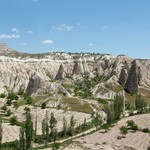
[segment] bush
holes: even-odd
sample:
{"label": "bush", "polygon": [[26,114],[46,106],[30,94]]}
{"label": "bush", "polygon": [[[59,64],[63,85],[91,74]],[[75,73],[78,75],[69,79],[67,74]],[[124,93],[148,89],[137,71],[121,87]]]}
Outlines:
{"label": "bush", "polygon": [[12,116],[9,120],[10,124],[13,125],[17,125],[18,121],[17,122],[17,117],[16,116]]}
{"label": "bush", "polygon": [[97,101],[102,104],[108,104],[108,100],[106,99],[98,99]]}
{"label": "bush", "polygon": [[148,128],[144,128],[142,131],[146,133],[149,133],[150,130]]}
{"label": "bush", "polygon": [[5,98],[7,95],[5,93],[1,93],[0,96],[0,98]]}
{"label": "bush", "polygon": [[25,107],[24,110],[26,114],[30,112],[32,110],[28,107]]}
{"label": "bush", "polygon": [[1,110],[6,111],[7,110],[7,106],[5,105],[1,107]]}
{"label": "bush", "polygon": [[121,128],[120,126],[120,131],[122,135],[124,135],[128,133],[128,130],[126,126],[122,126]]}
{"label": "bush", "polygon": [[14,93],[8,93],[7,99],[12,101],[13,100],[18,100],[19,97]]}
{"label": "bush", "polygon": [[128,120],[127,123],[128,128],[129,127],[133,127],[135,124],[136,123],[132,120]]}
{"label": "bush", "polygon": [[12,100],[8,99],[7,98],[6,104],[9,106],[12,104]]}
{"label": "bush", "polygon": [[31,98],[33,97],[27,96],[25,100],[26,100],[26,104],[32,104],[33,99]]}
{"label": "bush", "polygon": [[133,125],[131,129],[135,131],[139,130],[138,129],[138,126],[137,125]]}
{"label": "bush", "polygon": [[8,109],[6,113],[6,116],[10,116],[12,113],[10,109]]}
{"label": "bush", "polygon": [[46,102],[44,102],[43,104],[42,102],[41,108],[44,109],[46,108]]}

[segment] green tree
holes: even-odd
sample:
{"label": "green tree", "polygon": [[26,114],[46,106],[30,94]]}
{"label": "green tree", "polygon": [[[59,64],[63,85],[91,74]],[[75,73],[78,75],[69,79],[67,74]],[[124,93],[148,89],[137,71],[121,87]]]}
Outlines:
{"label": "green tree", "polygon": [[3,134],[2,121],[0,117],[0,150],[2,146],[2,134]]}
{"label": "green tree", "polygon": [[143,113],[147,112],[147,105],[144,99],[141,95],[142,94],[138,94],[136,97],[135,103],[136,109],[136,111],[137,109],[139,113]]}
{"label": "green tree", "polygon": [[96,129],[100,126],[102,125],[102,120],[101,116],[97,113],[96,112],[96,117],[95,115],[92,121],[94,125],[96,128]]}
{"label": "green tree", "polygon": [[32,118],[30,113],[29,112],[26,116],[25,126],[25,130],[26,144],[26,150],[28,150],[31,146],[32,137],[33,133],[33,125]]}
{"label": "green tree", "polygon": [[73,136],[75,132],[75,123],[74,116],[72,115],[70,120],[70,124],[69,131],[70,136]]}
{"label": "green tree", "polygon": [[48,114],[46,110],[46,114],[45,117],[42,122],[42,132],[45,143],[45,147],[47,147],[48,140],[49,138],[49,129],[48,118]]}
{"label": "green tree", "polygon": [[104,108],[104,110],[107,115],[107,123],[110,124],[114,121],[114,109],[112,104],[108,105],[107,104]]}
{"label": "green tree", "polygon": [[37,123],[38,117],[37,119],[37,114],[36,114],[34,127],[34,140],[36,138],[37,134],[37,125],[38,121]]}
{"label": "green tree", "polygon": [[57,121],[53,113],[51,113],[50,120],[50,128],[52,134],[53,129],[56,127]]}
{"label": "green tree", "polygon": [[67,133],[67,122],[64,116],[63,119],[63,136],[66,137]]}
{"label": "green tree", "polygon": [[20,150],[25,150],[26,148],[25,144],[26,146],[25,142],[25,129],[23,125],[20,129],[20,133],[19,138],[20,143],[19,146]]}
{"label": "green tree", "polygon": [[114,101],[114,116],[115,120],[121,119],[120,118],[120,117],[123,111],[123,100],[122,96],[118,95],[116,95]]}

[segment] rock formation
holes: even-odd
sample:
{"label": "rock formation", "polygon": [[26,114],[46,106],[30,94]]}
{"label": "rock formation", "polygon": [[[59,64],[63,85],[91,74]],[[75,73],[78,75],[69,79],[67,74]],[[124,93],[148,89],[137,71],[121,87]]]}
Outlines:
{"label": "rock formation", "polygon": [[122,69],[120,75],[119,79],[119,83],[123,85],[125,84],[128,76],[128,73],[126,69]]}
{"label": "rock formation", "polygon": [[136,60],[135,59],[132,63],[131,68],[130,68],[126,84],[125,85],[125,90],[130,93],[133,94],[138,93],[138,86],[140,82],[141,76],[140,67],[138,65]]}
{"label": "rock formation", "polygon": [[[143,87],[150,88],[150,60],[139,60],[135,59],[133,62],[133,59],[124,55],[122,55],[115,57],[111,55],[99,54],[82,54],[60,53],[60,52],[35,55],[29,54],[13,51],[4,44],[0,44],[0,93],[9,90],[16,92],[18,92],[21,86],[29,94],[45,93],[47,92],[54,93],[60,91],[70,96],[65,89],[61,85],[61,83],[65,82],[74,84],[77,80],[82,80],[85,74],[92,78],[99,74],[100,81],[103,85],[118,86],[118,80],[121,84],[125,84],[125,90],[131,93],[138,93],[138,85]],[[103,86],[96,85],[92,90],[95,97],[105,97],[113,98],[114,93],[110,90]],[[54,83],[54,79],[61,80]],[[128,72],[128,68],[130,68],[129,74]]]}
{"label": "rock formation", "polygon": [[82,71],[81,73],[81,68],[78,61],[75,61],[72,74],[75,75],[73,74],[77,75],[81,75]]}
{"label": "rock formation", "polygon": [[58,80],[64,79],[66,76],[66,74],[62,64],[61,64],[56,75],[55,79]]}

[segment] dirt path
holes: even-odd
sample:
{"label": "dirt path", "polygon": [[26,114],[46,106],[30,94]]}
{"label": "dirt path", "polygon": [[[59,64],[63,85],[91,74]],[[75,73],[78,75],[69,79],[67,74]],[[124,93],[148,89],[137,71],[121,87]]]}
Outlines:
{"label": "dirt path", "polygon": [[118,139],[116,138],[121,135],[119,129],[122,126],[126,125],[127,120],[134,120],[137,125],[142,128],[146,128],[149,127],[150,129],[150,114],[144,114],[142,115],[138,115],[130,117],[125,118],[119,121],[116,125],[117,126],[112,127],[107,133],[103,133],[99,131],[94,133],[90,135],[85,136],[77,139],[75,139],[75,141],[79,141],[83,143],[94,144],[99,144],[108,143],[115,146],[123,146],[121,145],[128,146],[134,148],[138,150],[146,150],[150,143],[150,134],[141,132],[129,133],[126,136],[126,138]]}

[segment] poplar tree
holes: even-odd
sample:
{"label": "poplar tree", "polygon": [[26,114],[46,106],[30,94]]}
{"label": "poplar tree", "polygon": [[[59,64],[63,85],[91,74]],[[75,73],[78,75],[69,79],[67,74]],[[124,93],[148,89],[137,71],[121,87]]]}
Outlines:
{"label": "poplar tree", "polygon": [[2,121],[0,117],[0,150],[2,146],[2,135],[3,131],[2,126]]}
{"label": "poplar tree", "polygon": [[48,118],[48,114],[46,110],[46,114],[45,117],[42,122],[42,132],[44,139],[45,143],[45,147],[47,147],[48,143],[49,135],[49,129]]}
{"label": "poplar tree", "polygon": [[32,118],[30,113],[29,112],[26,116],[25,126],[25,130],[26,144],[26,150],[28,150],[31,146],[32,137],[33,133],[33,125]]}
{"label": "poplar tree", "polygon": [[63,136],[65,137],[67,134],[67,122],[65,117],[63,117]]}
{"label": "poplar tree", "polygon": [[19,143],[20,150],[25,150],[26,149],[25,144],[25,130],[23,126],[20,128],[20,136],[19,134],[20,145]]}

